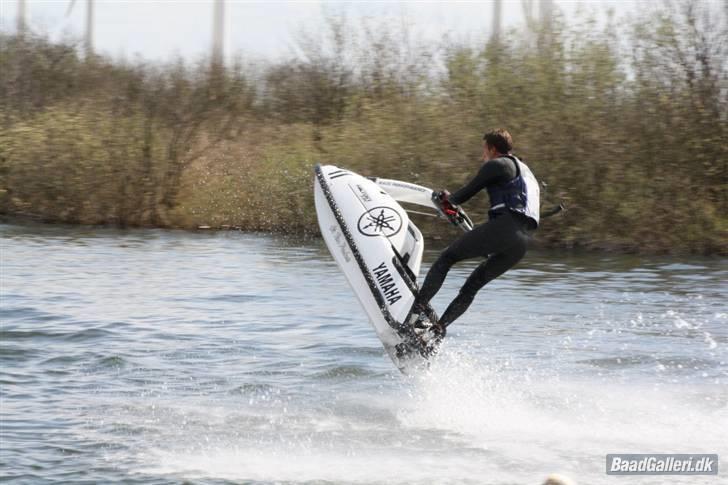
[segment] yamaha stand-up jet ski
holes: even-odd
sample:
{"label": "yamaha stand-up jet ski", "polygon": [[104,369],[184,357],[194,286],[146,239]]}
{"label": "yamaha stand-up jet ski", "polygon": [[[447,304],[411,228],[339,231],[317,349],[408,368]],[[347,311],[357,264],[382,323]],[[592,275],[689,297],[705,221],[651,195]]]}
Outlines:
{"label": "yamaha stand-up jet ski", "polygon": [[437,317],[429,304],[423,308],[412,308],[418,289],[417,281],[423,252],[423,238],[421,232],[410,220],[406,211],[399,203],[415,204],[431,209],[465,231],[473,229],[472,221],[462,209],[456,206],[453,212],[446,214],[442,211],[432,190],[415,184],[382,178],[367,178],[332,165],[316,165],[315,170],[315,205],[320,229],[327,246],[363,307],[389,356],[403,373],[427,366],[429,359],[436,354],[443,336],[437,330]]}

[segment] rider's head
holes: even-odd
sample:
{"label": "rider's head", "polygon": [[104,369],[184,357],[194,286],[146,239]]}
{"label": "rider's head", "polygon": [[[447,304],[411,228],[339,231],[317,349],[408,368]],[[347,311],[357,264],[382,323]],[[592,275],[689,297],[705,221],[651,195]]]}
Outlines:
{"label": "rider's head", "polygon": [[512,138],[510,134],[507,130],[501,128],[484,133],[483,144],[484,149],[483,156],[483,160],[486,161],[510,153],[512,149]]}

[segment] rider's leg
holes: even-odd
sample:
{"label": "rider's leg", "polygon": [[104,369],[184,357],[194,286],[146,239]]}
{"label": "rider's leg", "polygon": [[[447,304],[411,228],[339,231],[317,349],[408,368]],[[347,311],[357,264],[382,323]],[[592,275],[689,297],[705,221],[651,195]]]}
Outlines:
{"label": "rider's leg", "polygon": [[478,291],[486,284],[501,275],[516,264],[525,254],[527,247],[527,237],[525,233],[520,233],[514,239],[513,244],[503,251],[493,255],[477,267],[465,282],[458,295],[450,304],[440,319],[439,324],[444,327],[450,324],[463,314],[471,304]]}
{"label": "rider's leg", "polygon": [[504,232],[507,226],[505,218],[499,218],[490,220],[486,223],[476,227],[471,231],[463,235],[455,241],[445,250],[431,267],[428,272],[416,299],[415,305],[425,306],[440,289],[451,267],[458,262],[478,257],[484,257],[501,249]]}

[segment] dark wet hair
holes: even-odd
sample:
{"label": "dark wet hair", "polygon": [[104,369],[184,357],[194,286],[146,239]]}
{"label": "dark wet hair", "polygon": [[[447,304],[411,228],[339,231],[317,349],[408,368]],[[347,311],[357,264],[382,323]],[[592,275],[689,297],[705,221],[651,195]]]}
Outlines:
{"label": "dark wet hair", "polygon": [[489,147],[495,148],[499,153],[508,154],[512,149],[512,138],[510,134],[507,130],[501,128],[494,130],[485,133],[483,139]]}

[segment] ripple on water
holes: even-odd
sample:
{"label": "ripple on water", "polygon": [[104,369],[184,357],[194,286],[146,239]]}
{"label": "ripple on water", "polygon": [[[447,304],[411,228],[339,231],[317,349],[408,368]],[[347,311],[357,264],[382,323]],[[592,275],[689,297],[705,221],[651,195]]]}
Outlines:
{"label": "ripple on water", "polygon": [[29,322],[33,323],[44,322],[62,321],[69,317],[66,315],[46,312],[33,307],[21,306],[6,306],[7,295],[3,295],[3,304],[0,308],[0,322],[3,322],[4,326],[8,325],[9,323],[18,324]]}
{"label": "ripple on water", "polygon": [[117,370],[125,368],[132,364],[128,360],[123,357],[116,355],[110,355],[108,356],[99,357],[94,364],[93,367],[99,370],[108,369],[112,369]]}
{"label": "ripple on water", "polygon": [[679,356],[673,357],[665,356],[661,357],[653,355],[626,355],[614,357],[578,360],[575,363],[590,365],[596,367],[608,369],[613,368],[620,368],[640,366],[659,366],[664,369],[678,369],[701,370],[712,369],[721,367],[721,362],[716,360],[701,358],[691,358]]}
{"label": "ripple on water", "polygon": [[64,333],[64,340],[75,343],[78,342],[94,341],[99,342],[109,341],[114,336],[114,332],[101,327],[95,327],[91,328],[85,328],[80,330]]}
{"label": "ripple on water", "polygon": [[276,388],[274,386],[264,383],[245,383],[235,387],[227,391],[228,394],[238,395],[239,394],[245,395],[258,394],[262,394],[274,392]]}
{"label": "ripple on water", "polygon": [[0,334],[0,361],[7,365],[16,365],[26,360],[31,360],[44,355],[44,351],[42,348],[33,346],[29,347],[21,340],[21,342],[10,342],[1,331]]}
{"label": "ripple on water", "polygon": [[366,366],[348,365],[340,365],[316,373],[311,376],[315,379],[345,379],[359,377],[371,377],[379,375],[381,374],[372,370]]}

